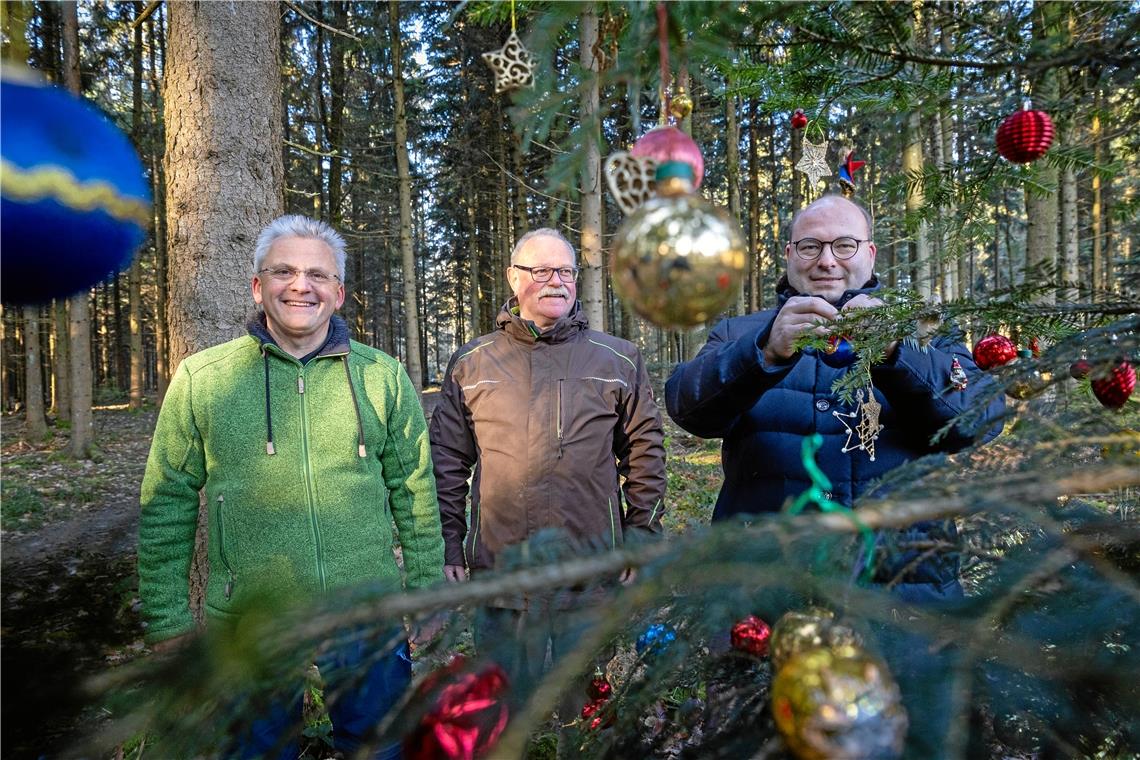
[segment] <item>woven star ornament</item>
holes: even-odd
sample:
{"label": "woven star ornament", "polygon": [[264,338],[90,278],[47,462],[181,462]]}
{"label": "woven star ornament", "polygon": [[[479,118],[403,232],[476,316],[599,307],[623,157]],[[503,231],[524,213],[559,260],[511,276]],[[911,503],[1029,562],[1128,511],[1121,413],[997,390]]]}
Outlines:
{"label": "woven star ornament", "polygon": [[513,30],[503,46],[497,50],[481,54],[484,61],[494,70],[496,83],[495,92],[498,94],[534,84],[533,72],[537,61]]}
{"label": "woven star ornament", "polygon": [[817,144],[805,138],[803,144],[803,156],[794,168],[805,174],[814,187],[823,176],[830,175],[831,171],[826,161],[827,141]]}

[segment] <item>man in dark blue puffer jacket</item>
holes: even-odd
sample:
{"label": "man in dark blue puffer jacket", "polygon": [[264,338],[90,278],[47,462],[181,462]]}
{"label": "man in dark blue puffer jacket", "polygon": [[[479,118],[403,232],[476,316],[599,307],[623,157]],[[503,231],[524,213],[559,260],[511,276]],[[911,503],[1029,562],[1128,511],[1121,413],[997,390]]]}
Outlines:
{"label": "man in dark blue puffer jacket", "polygon": [[[849,506],[877,479],[901,465],[929,453],[959,451],[979,439],[990,440],[999,433],[1004,403],[999,393],[968,430],[960,423],[933,443],[934,434],[992,389],[993,381],[976,367],[966,346],[949,338],[936,338],[925,348],[898,342],[889,347],[886,361],[872,369],[875,400],[882,406],[878,422],[883,426],[874,445],[874,456],[850,446],[860,440],[848,432],[860,421],[858,404],[844,405],[832,390],[835,380],[852,367],[835,368],[823,362],[814,349],[793,350],[793,341],[804,331],[827,335],[827,324],[844,311],[883,304],[874,294],[881,287],[873,273],[876,252],[869,215],[861,206],[841,196],[825,196],[801,210],[792,220],[790,242],[785,249],[787,272],[778,285],[779,307],[758,313],[724,320],[713,329],[707,343],[693,360],[678,365],[665,385],[668,414],[682,427],[697,436],[723,439],[722,460],[725,478],[712,518],[715,522],[735,515],[774,512],[811,485],[801,460],[802,438],[818,432],[825,441],[816,458],[833,485],[831,499]],[[957,554],[943,554],[909,567],[919,551],[904,551],[879,570],[878,579],[895,581],[895,590],[905,599],[916,601],[961,596]],[[956,538],[952,521],[921,523],[902,533],[900,538]],[[955,358],[966,376],[966,388],[959,390],[950,377]],[[906,567],[903,578],[892,577]]]}

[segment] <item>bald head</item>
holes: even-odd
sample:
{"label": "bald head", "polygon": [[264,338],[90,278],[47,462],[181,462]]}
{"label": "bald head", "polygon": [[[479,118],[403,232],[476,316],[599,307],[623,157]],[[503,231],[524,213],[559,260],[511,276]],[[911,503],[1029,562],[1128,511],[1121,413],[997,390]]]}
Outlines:
{"label": "bald head", "polygon": [[870,214],[863,206],[840,195],[826,195],[814,201],[793,214],[790,230],[790,240],[798,240],[797,229],[798,224],[804,215],[818,212],[824,214],[834,213],[837,208],[855,209],[865,220],[865,232],[854,236],[867,239],[873,239],[873,222]]}
{"label": "bald head", "polygon": [[[872,277],[876,252],[875,244],[870,240],[872,233],[870,216],[862,206],[840,196],[825,196],[808,205],[794,215],[790,231],[789,242],[785,248],[788,283],[801,294],[820,296],[834,304],[839,302],[846,291],[862,288]],[[838,257],[834,248],[835,241],[846,237],[855,241],[854,253],[848,253],[841,249]],[[796,246],[806,239],[817,241],[818,245]],[[847,240],[845,246],[850,248],[851,240]]]}

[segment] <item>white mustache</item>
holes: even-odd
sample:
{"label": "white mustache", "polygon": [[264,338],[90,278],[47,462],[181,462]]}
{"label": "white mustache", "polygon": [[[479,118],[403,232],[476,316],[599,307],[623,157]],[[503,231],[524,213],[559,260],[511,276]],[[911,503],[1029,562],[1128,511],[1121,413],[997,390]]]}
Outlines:
{"label": "white mustache", "polygon": [[570,295],[568,289],[563,286],[557,287],[553,287],[547,286],[542,289],[539,294],[539,298],[551,296],[559,296],[568,299]]}

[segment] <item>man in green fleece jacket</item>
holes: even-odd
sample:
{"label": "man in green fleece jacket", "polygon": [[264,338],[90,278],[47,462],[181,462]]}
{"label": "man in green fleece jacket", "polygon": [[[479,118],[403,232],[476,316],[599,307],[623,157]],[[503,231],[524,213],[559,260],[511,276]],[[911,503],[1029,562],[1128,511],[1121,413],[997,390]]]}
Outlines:
{"label": "man in green fleece jacket", "polygon": [[[401,572],[393,553],[393,519],[402,548],[404,584],[413,590],[442,580],[443,546],[426,424],[416,391],[399,361],[349,338],[346,322],[333,314],[344,303],[345,242],[329,225],[300,216],[283,216],[270,223],[259,235],[253,260],[252,295],[260,310],[247,326],[247,335],[187,357],[176,370],[161,409],[142,486],[139,538],[139,575],[147,642],[166,648],[193,631],[188,582],[201,489],[207,500],[209,576],[204,603],[211,625],[233,623],[255,600],[304,600],[355,584],[401,584]],[[406,642],[380,658],[360,641],[337,648],[320,667],[353,676],[331,709],[337,749],[349,757],[405,689],[411,677]],[[254,721],[232,750],[243,756],[297,757],[296,741],[288,738],[301,721],[299,684],[295,699],[287,698]]]}

